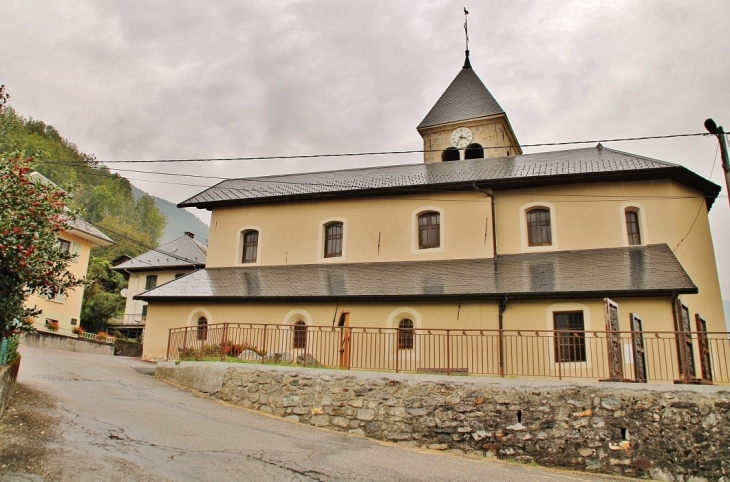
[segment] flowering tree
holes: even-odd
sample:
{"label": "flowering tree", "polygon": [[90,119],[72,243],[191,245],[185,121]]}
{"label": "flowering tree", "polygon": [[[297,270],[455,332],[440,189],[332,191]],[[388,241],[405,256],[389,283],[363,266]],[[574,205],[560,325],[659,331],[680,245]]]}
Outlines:
{"label": "flowering tree", "polygon": [[61,251],[57,237],[59,232],[67,228],[67,224],[76,214],[67,209],[68,195],[54,185],[34,181],[31,177],[33,159],[9,156],[0,160],[0,336],[5,337],[31,328],[24,320],[40,315],[40,310],[26,305],[26,300],[32,292],[46,297],[64,293],[69,289],[82,283],[67,271],[67,265],[73,258],[72,253]]}

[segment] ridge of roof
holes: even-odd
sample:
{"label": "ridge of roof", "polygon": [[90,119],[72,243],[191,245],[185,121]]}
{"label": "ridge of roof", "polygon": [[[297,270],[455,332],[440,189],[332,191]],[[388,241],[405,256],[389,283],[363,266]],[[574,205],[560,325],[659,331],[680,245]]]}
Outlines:
{"label": "ridge of roof", "polygon": [[503,109],[468,63],[467,62],[417,127],[418,129],[477,118],[491,116],[505,113]]}

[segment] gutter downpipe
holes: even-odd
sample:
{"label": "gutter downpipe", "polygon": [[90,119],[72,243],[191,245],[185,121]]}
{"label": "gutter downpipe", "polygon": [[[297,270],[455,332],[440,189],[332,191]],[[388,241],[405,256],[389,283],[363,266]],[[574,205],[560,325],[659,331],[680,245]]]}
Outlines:
{"label": "gutter downpipe", "polygon": [[508,295],[505,295],[504,298],[499,301],[499,313],[498,317],[499,323],[499,338],[498,342],[499,366],[499,373],[500,377],[504,378],[504,355],[503,346],[504,342],[503,323],[503,314],[507,307]]}
{"label": "gutter downpipe", "polygon": [[[508,297],[506,294],[503,299],[499,301],[498,328],[498,353],[499,373],[500,377],[504,377],[504,352],[503,347],[504,343],[503,320],[503,314],[506,309]],[[497,247],[496,218],[495,197],[493,192],[489,192],[479,188],[474,180],[473,185],[474,189],[484,194],[490,198],[491,202],[492,233],[493,243],[493,260],[495,268],[495,276],[497,271],[497,266],[496,261],[498,256]]]}

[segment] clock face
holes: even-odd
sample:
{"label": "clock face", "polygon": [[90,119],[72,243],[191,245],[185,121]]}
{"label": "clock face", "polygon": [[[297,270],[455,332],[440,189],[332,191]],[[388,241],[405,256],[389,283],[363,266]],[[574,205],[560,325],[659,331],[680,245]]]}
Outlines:
{"label": "clock face", "polygon": [[469,128],[463,127],[459,127],[452,132],[451,138],[451,142],[453,146],[460,149],[470,145],[473,137],[472,133]]}

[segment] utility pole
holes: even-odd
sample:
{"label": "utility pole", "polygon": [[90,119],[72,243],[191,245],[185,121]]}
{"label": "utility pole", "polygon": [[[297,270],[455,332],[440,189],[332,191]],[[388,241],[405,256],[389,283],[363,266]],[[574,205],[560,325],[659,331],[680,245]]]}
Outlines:
{"label": "utility pole", "polygon": [[720,145],[723,169],[725,173],[726,185],[726,189],[729,195],[728,198],[730,202],[730,160],[728,154],[728,150],[726,136],[722,126],[717,126],[713,119],[709,118],[705,120],[704,125],[708,132],[709,132],[717,137]]}

